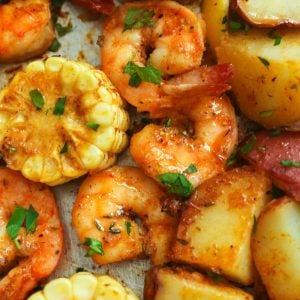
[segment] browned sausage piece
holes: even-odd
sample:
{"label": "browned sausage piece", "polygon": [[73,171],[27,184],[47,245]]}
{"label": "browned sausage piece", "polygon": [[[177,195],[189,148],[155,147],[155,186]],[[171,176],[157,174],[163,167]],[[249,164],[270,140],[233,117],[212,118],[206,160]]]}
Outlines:
{"label": "browned sausage piece", "polygon": [[98,13],[102,13],[108,15],[112,13],[115,7],[113,1],[114,0],[72,0],[72,2],[92,11]]}

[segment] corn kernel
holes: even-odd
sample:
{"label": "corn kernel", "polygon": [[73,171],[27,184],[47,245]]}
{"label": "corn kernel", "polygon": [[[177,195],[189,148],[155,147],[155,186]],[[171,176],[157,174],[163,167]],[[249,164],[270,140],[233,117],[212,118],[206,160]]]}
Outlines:
{"label": "corn kernel", "polygon": [[73,300],[72,289],[72,284],[70,280],[65,278],[59,278],[52,281],[46,285],[44,289],[44,293],[46,300]]}
{"label": "corn kernel", "polygon": [[96,289],[97,284],[97,280],[96,277],[89,273],[85,272],[79,272],[81,273],[74,274],[70,279],[73,285],[73,294],[74,300],[92,300]]}
{"label": "corn kernel", "polygon": [[77,147],[77,151],[79,155],[84,166],[89,169],[93,169],[98,168],[99,164],[103,161],[104,157],[104,153],[97,147],[91,144],[86,143],[82,143]]}
{"label": "corn kernel", "polygon": [[0,125],[2,125],[6,123],[8,119],[8,117],[5,113],[1,112],[0,113]]}
{"label": "corn kernel", "polygon": [[12,121],[13,124],[18,123],[24,123],[26,120],[24,115],[22,114],[20,114],[16,116]]}
{"label": "corn kernel", "polygon": [[64,58],[60,57],[49,57],[45,62],[45,68],[47,72],[52,73],[59,72],[61,69],[63,65],[66,61]]}
{"label": "corn kernel", "polygon": [[111,153],[108,154],[106,151],[104,154],[104,158],[102,162],[101,162],[97,168],[98,169],[102,170],[108,168],[108,167],[113,165],[115,163],[116,159],[116,155]]}
{"label": "corn kernel", "polygon": [[61,177],[61,172],[59,168],[60,167],[58,161],[55,159],[50,157],[46,157],[44,160],[43,170],[41,175],[40,182],[46,183],[57,180]]}
{"label": "corn kernel", "polygon": [[81,98],[81,100],[83,107],[88,108],[93,106],[97,104],[98,102],[99,104],[99,98],[97,98],[95,94],[91,93],[85,93]]}
{"label": "corn kernel", "polygon": [[113,106],[106,103],[99,103],[94,106],[92,111],[88,114],[88,118],[89,120],[98,124],[101,126],[108,126],[112,125],[113,122],[115,117],[115,111],[113,110]]}
{"label": "corn kernel", "polygon": [[108,90],[105,86],[104,87],[103,85],[99,87],[97,92],[100,97],[101,101],[109,104],[113,104],[113,101],[112,92]]}
{"label": "corn kernel", "polygon": [[115,139],[115,129],[112,127],[105,127],[107,128],[102,128],[98,129],[98,131],[92,134],[90,138],[91,143],[92,143],[97,146],[100,150],[104,151],[108,151],[110,150]]}
{"label": "corn kernel", "polygon": [[27,300],[46,300],[46,298],[42,295],[44,294],[40,291],[36,293],[29,297]]}
{"label": "corn kernel", "polygon": [[81,67],[78,63],[71,61],[66,61],[63,65],[62,70],[60,75],[62,84],[63,86],[63,92],[66,94],[71,93],[72,91],[79,74],[80,74],[82,68]]}
{"label": "corn kernel", "polygon": [[126,293],[124,288],[119,282],[108,276],[104,275],[98,277],[98,283],[96,291],[96,295],[95,300],[111,299],[122,300],[125,298]]}
{"label": "corn kernel", "polygon": [[115,112],[115,117],[112,126],[121,130],[127,130],[129,125],[129,118],[128,113],[117,106],[114,106]]}
{"label": "corn kernel", "polygon": [[34,61],[30,63],[26,66],[26,70],[25,68],[26,73],[30,73],[43,72],[45,69],[44,62],[41,60],[36,60],[38,61]]}
{"label": "corn kernel", "polygon": [[122,151],[126,146],[128,142],[128,139],[125,133],[124,132],[116,131],[115,136],[115,138],[110,150],[110,151],[114,153],[118,153]]}
{"label": "corn kernel", "polygon": [[42,156],[36,155],[37,156],[32,156],[27,159],[24,163],[22,167],[22,172],[25,177],[34,181],[39,181],[40,178],[42,173],[43,165],[44,160]]}
{"label": "corn kernel", "polygon": [[82,92],[89,92],[97,89],[98,85],[98,80],[94,75],[93,71],[91,70],[87,70],[87,71],[80,73],[78,78],[77,81],[77,88]]}

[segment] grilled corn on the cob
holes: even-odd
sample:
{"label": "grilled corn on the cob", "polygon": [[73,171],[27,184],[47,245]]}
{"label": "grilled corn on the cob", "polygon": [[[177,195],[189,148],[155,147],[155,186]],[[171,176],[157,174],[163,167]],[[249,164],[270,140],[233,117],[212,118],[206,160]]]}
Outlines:
{"label": "grilled corn on the cob", "polygon": [[22,172],[24,176],[32,180],[54,185],[60,184],[82,175],[90,170],[105,168],[113,164],[117,153],[123,150],[127,143],[126,131],[129,124],[128,114],[123,108],[123,103],[120,97],[103,72],[85,63],[72,61],[59,57],[52,57],[44,61],[38,60],[29,64],[24,71],[18,72],[8,86],[0,92],[0,148],[8,167]]}
{"label": "grilled corn on the cob", "polygon": [[138,300],[138,297],[128,288],[122,285],[110,276],[104,275],[96,276],[87,272],[81,272],[75,274],[68,279],[66,278],[60,278],[53,280],[46,285],[43,290],[36,293],[29,297],[28,300]]}

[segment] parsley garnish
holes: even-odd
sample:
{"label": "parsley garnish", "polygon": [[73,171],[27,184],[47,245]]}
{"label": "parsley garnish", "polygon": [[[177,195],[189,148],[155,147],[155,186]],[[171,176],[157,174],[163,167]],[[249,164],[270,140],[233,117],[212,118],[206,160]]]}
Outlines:
{"label": "parsley garnish", "polygon": [[95,131],[97,131],[97,129],[98,129],[100,125],[98,123],[92,122],[88,122],[87,121],[86,126]]}
{"label": "parsley garnish", "polygon": [[13,153],[17,152],[17,148],[15,147],[10,147],[9,150],[12,154]]}
{"label": "parsley garnish", "polygon": [[267,111],[263,111],[259,112],[259,116],[263,118],[272,116],[272,115],[274,112],[274,110],[265,110]]}
{"label": "parsley garnish", "polygon": [[60,154],[63,154],[68,152],[68,144],[65,142],[63,146],[60,151]]}
{"label": "parsley garnish", "polygon": [[242,155],[243,154],[248,154],[254,147],[256,143],[256,138],[255,134],[252,134],[248,141],[246,145],[241,148]]}
{"label": "parsley garnish", "polygon": [[109,232],[113,234],[120,234],[121,232],[121,230],[117,228],[114,228],[116,224],[114,223],[112,223],[109,227]]}
{"label": "parsley garnish", "polygon": [[188,168],[183,172],[186,173],[196,173],[197,171],[197,169],[195,165],[194,164],[190,164]]}
{"label": "parsley garnish", "polygon": [[90,238],[85,238],[85,243],[83,244],[89,247],[89,249],[87,253],[86,253],[85,257],[89,257],[95,254],[100,254],[102,256],[104,255],[104,251],[103,249],[102,242],[96,239]]}
{"label": "parsley garnish", "polygon": [[53,114],[55,115],[59,115],[59,116],[63,114],[64,112],[65,104],[67,97],[61,97],[57,99],[54,110],[53,109]]}
{"label": "parsley garnish", "polygon": [[39,215],[34,209],[31,204],[28,210],[22,207],[17,205],[15,207],[6,227],[6,230],[9,236],[14,242],[17,248],[21,249],[20,243],[19,242],[17,238],[19,232],[25,220],[26,235],[30,232],[35,232],[36,226],[36,222],[38,218]]}
{"label": "parsley garnish", "polygon": [[145,67],[141,67],[131,61],[129,61],[123,70],[124,72],[130,75],[129,84],[130,86],[137,87],[141,84],[142,81],[156,84],[160,84],[161,80],[161,76],[163,75],[163,72],[154,68],[149,64]]}
{"label": "parsley garnish", "polygon": [[279,128],[272,130],[268,132],[268,135],[272,137],[276,137],[281,135],[281,129]]}
{"label": "parsley garnish", "polygon": [[289,159],[285,160],[281,160],[280,163],[282,166],[287,167],[293,167],[300,168],[300,161],[295,162],[291,160],[287,160]]}
{"label": "parsley garnish", "polygon": [[262,57],[258,56],[257,58],[261,61],[264,66],[268,67],[270,64],[270,62],[266,59]]}
{"label": "parsley garnish", "polygon": [[55,24],[55,28],[57,32],[58,36],[62,37],[63,36],[67,34],[72,31],[73,27],[71,23],[70,23],[66,26],[61,25],[60,23],[56,22]]}
{"label": "parsley garnish", "polygon": [[219,283],[223,281],[224,281],[224,279],[221,275],[210,270],[209,269],[206,273],[214,282]]}
{"label": "parsley garnish", "polygon": [[45,103],[44,98],[40,91],[38,89],[34,89],[29,92],[30,97],[32,102],[37,109],[37,110],[41,110],[43,108],[44,104]]}
{"label": "parsley garnish", "polygon": [[168,193],[177,195],[182,197],[185,198],[189,197],[191,195],[193,191],[193,187],[189,180],[188,180],[184,174],[169,172],[157,176],[157,177],[161,182],[161,183],[167,187],[168,191]]}
{"label": "parsley garnish", "polygon": [[138,29],[148,25],[148,26],[153,27],[155,24],[153,20],[151,20],[154,15],[155,15],[154,11],[150,11],[145,9],[137,8],[129,8],[126,14],[124,22],[124,31],[125,31],[132,28]]}
{"label": "parsley garnish", "polygon": [[60,49],[61,45],[61,43],[55,38],[50,46],[48,50],[52,52],[56,52]]}
{"label": "parsley garnish", "polygon": [[171,126],[172,120],[173,119],[169,118],[165,121],[164,126],[164,128],[169,128]]}
{"label": "parsley garnish", "polygon": [[229,166],[233,165],[236,161],[238,153],[239,155],[239,150],[240,150],[238,146],[239,145],[235,145],[235,146],[232,152],[228,158],[226,162],[226,165]]}
{"label": "parsley garnish", "polygon": [[274,39],[274,43],[273,45],[275,46],[280,45],[282,37],[280,35],[276,34],[274,30],[273,30],[268,33],[268,37],[271,39]]}
{"label": "parsley garnish", "polygon": [[125,221],[126,231],[129,236],[131,232],[131,222],[127,221]]}
{"label": "parsley garnish", "polygon": [[65,0],[52,0],[52,3],[54,7],[59,8],[63,5],[64,1]]}

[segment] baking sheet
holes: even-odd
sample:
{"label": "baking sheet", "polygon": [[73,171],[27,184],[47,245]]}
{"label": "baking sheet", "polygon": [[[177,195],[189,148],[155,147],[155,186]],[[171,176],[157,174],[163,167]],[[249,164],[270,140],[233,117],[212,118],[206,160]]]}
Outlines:
{"label": "baking sheet", "polygon": [[[82,268],[87,271],[102,274],[109,274],[117,278],[136,292],[141,298],[143,290],[144,273],[150,266],[149,260],[136,260],[102,266],[94,264],[91,258],[84,257],[86,251],[81,244],[71,224],[71,212],[77,193],[80,184],[84,178],[80,178],[66,184],[52,188],[57,200],[62,221],[64,228],[64,251],[58,267],[50,278],[69,276],[75,272],[77,268]],[[100,50],[97,44],[98,38],[101,34],[104,18],[100,16],[96,19],[92,17],[93,21],[81,21],[88,16],[87,12],[67,2],[62,7],[62,15],[58,20],[62,25],[66,25],[70,21],[73,26],[73,30],[68,34],[63,37],[58,38],[62,46],[58,52],[48,52],[43,57],[58,55],[72,59],[86,61],[95,66],[100,67]],[[3,88],[13,76],[16,71],[26,64],[13,64],[11,65],[0,65],[0,88]],[[134,165],[127,152],[121,155],[117,164],[128,165]]]}

